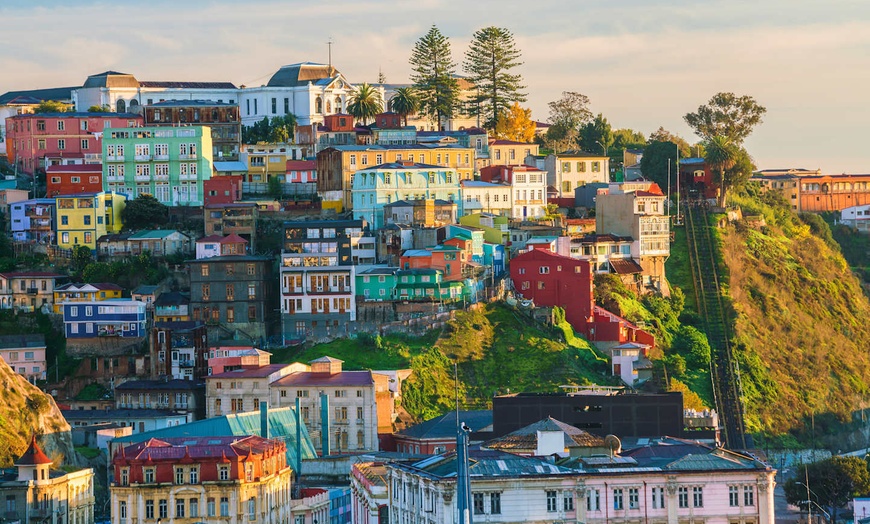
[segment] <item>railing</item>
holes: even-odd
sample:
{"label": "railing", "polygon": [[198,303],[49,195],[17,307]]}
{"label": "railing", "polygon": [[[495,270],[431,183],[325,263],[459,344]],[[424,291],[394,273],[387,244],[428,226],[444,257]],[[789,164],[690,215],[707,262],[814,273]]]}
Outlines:
{"label": "railing", "polygon": [[137,161],[149,161],[152,159],[151,155],[134,155],[134,159]]}
{"label": "railing", "polygon": [[135,181],[150,181],[151,179],[151,175],[135,175]]}
{"label": "railing", "polygon": [[153,160],[169,160],[169,155],[167,154],[155,154],[153,158],[155,159]]}
{"label": "railing", "polygon": [[39,290],[35,287],[30,287],[32,288],[27,288],[27,293],[30,294],[38,294]]}
{"label": "railing", "polygon": [[183,154],[179,155],[179,159],[182,160],[195,160],[197,159],[197,155],[198,154],[195,153],[191,154]]}

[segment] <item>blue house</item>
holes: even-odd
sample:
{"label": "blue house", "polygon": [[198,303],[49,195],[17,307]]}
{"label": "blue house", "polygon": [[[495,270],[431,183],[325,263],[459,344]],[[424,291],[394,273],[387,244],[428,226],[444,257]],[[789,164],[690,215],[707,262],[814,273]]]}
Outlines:
{"label": "blue house", "polygon": [[128,299],[114,299],[112,300],[69,302],[63,304],[64,329],[66,338],[86,338],[106,336],[125,337],[146,337],[146,307],[145,303]]}

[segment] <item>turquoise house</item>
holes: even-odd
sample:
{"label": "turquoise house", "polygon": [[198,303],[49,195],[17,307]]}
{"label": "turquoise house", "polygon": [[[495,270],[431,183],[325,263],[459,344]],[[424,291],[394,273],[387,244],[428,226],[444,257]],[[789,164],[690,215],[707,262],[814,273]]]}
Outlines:
{"label": "turquoise house", "polygon": [[410,269],[397,271],[396,297],[400,300],[438,301],[449,301],[462,300],[466,286],[463,281],[443,281],[443,271],[436,269],[419,268],[421,269]]}
{"label": "turquoise house", "polygon": [[365,301],[378,301],[391,300],[395,299],[397,278],[396,274],[400,268],[392,267],[375,267],[356,273],[356,296],[362,296]]}
{"label": "turquoise house", "polygon": [[384,206],[399,201],[410,201],[428,199],[456,202],[458,207],[457,212],[462,215],[461,187],[458,173],[453,169],[441,166],[404,161],[383,164],[358,171],[352,176],[352,206],[355,219],[364,219],[372,225],[373,229],[381,229],[384,225]]}
{"label": "turquoise house", "polygon": [[184,127],[162,127],[108,128],[104,130],[102,142],[103,168],[103,191],[128,195],[132,199],[143,194],[152,195],[163,204],[170,206],[203,206],[203,182],[211,177],[213,163],[211,129],[205,125]]}

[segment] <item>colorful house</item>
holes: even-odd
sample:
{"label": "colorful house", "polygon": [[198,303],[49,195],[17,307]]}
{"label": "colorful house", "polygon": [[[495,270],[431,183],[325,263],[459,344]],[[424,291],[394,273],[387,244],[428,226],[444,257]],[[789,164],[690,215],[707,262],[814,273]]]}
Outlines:
{"label": "colorful house", "polygon": [[376,165],[372,168],[357,170],[352,179],[352,201],[354,218],[370,220],[373,228],[378,229],[384,225],[384,206],[398,201],[431,200],[456,201],[461,212],[462,204],[460,196],[461,191],[460,180],[457,171],[439,166],[406,161]]}
{"label": "colorful house", "polygon": [[204,181],[210,179],[212,172],[212,141],[210,128],[203,126],[185,127],[144,127],[133,129],[105,129],[103,137],[103,190],[127,194],[132,198],[142,194],[150,194],[163,204],[171,206],[202,206],[204,202]]}
{"label": "colorful house", "polygon": [[42,198],[17,202],[10,205],[10,224],[13,240],[21,242],[54,243],[56,225],[56,201],[52,198]]}
{"label": "colorful house", "polygon": [[89,163],[88,164],[52,165],[46,169],[46,194],[50,197],[83,193],[98,193],[102,191],[102,163]]}
{"label": "colorful house", "polygon": [[312,183],[316,182],[317,178],[316,162],[312,160],[286,160],[286,174],[285,181],[288,183]]}
{"label": "colorful house", "polygon": [[397,280],[395,293],[398,300],[450,301],[462,300],[464,294],[466,299],[470,298],[465,282],[461,280],[445,281],[443,271],[438,269],[426,268],[399,270],[397,274]]}
{"label": "colorful house", "polygon": [[375,267],[356,273],[356,297],[363,297],[363,301],[377,301],[392,300],[396,298],[397,271],[400,271],[395,267]]}
{"label": "colorful house", "polygon": [[53,303],[53,294],[57,280],[66,278],[62,275],[48,272],[32,271],[0,273],[0,309],[14,309],[25,312],[32,312],[39,308],[46,308]]}
{"label": "colorful house", "polygon": [[122,288],[116,284],[112,283],[96,283],[92,284],[86,283],[68,283],[55,288],[54,293],[54,313],[58,314],[62,313],[63,304],[69,302],[86,302],[112,300],[121,298]]}
{"label": "colorful house", "polygon": [[146,307],[144,303],[127,299],[113,299],[115,300],[71,302],[64,303],[62,308],[65,334],[66,338],[86,338],[108,336],[125,337],[146,337]]}
{"label": "colorful house", "polygon": [[96,252],[96,240],[107,233],[117,233],[122,229],[121,213],[126,203],[126,196],[115,193],[97,193],[93,194],[65,195],[56,197],[57,221],[57,246],[68,250],[81,244]]}
{"label": "colorful house", "polygon": [[506,216],[501,216],[489,213],[475,213],[460,217],[459,222],[462,225],[469,226],[479,229],[483,231],[483,238],[485,242],[507,245],[509,242],[510,235],[509,226],[510,219]]}

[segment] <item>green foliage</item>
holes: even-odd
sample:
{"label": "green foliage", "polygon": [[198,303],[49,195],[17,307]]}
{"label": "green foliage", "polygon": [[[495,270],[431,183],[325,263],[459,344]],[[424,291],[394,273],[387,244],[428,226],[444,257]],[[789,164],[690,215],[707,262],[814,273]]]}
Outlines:
{"label": "green foliage", "polygon": [[680,158],[692,157],[692,149],[689,143],[684,139],[678,135],[674,134],[660,126],[657,130],[650,134],[648,141],[649,143],[658,142],[669,142],[675,144],[679,149]]}
{"label": "green foliage", "polygon": [[81,401],[90,401],[101,400],[111,398],[111,392],[103,385],[96,383],[91,383],[83,388],[76,397],[76,400]]}
{"label": "green foliage", "polygon": [[677,178],[677,154],[678,144],[669,141],[665,142],[654,141],[650,143],[644,150],[643,156],[641,160],[641,171],[644,177],[655,182],[666,192],[669,184],[675,185]]}
{"label": "green foliage", "polygon": [[454,407],[456,396],[465,397],[465,392],[461,382],[458,392],[454,386],[453,365],[451,360],[435,347],[411,359],[411,367],[414,371],[413,379],[405,382],[403,389],[403,407],[420,420],[428,420],[448,411]]}
{"label": "green foliage", "polygon": [[242,131],[242,141],[246,144],[254,144],[262,142],[269,143],[289,143],[294,139],[297,122],[296,116],[291,114],[281,116],[277,116],[270,118],[266,116],[260,121],[251,126],[243,126]]}
{"label": "green foliage", "polygon": [[72,251],[71,262],[73,271],[80,272],[89,264],[94,261],[91,249],[86,246],[79,245],[74,247]]}
{"label": "green foliage", "polygon": [[[14,249],[10,236],[6,234],[0,234],[0,271],[10,271],[14,269],[16,264]],[[7,221],[4,213],[0,212],[0,231],[7,231]]]}
{"label": "green foliage", "polygon": [[93,448],[85,446],[79,446],[74,448],[77,453],[87,459],[92,460],[98,458],[102,452],[100,448]]}
{"label": "green foliage", "polygon": [[111,112],[111,111],[108,105],[93,105],[88,108],[88,112],[100,113],[104,113]]}
{"label": "green foliage", "polygon": [[611,127],[606,118],[600,112],[594,120],[583,125],[580,130],[580,147],[585,151],[596,153],[600,153],[606,156],[608,153],[608,148],[613,144],[613,135]]}
{"label": "green foliage", "polygon": [[113,282],[126,289],[134,289],[140,285],[145,284],[152,285],[157,284],[169,276],[169,270],[165,265],[156,263],[149,251],[137,256],[111,262],[93,262],[87,265],[81,272],[81,277],[84,282]]}
{"label": "green foliage", "polygon": [[[801,467],[795,476],[787,480],[784,487],[786,499],[790,504],[807,507],[807,495],[821,507],[832,509],[831,516],[836,521],[837,509],[844,508],[854,497],[865,496],[870,492],[870,475],[867,464],[863,458],[834,456],[828,459]],[[807,483],[812,491],[808,493]],[[817,511],[814,505],[813,511]]]}
{"label": "green foliage", "polygon": [[686,360],[682,355],[676,354],[668,354],[663,360],[670,376],[679,378],[684,376],[687,371],[687,364]]}
{"label": "green foliage", "polygon": [[136,199],[127,202],[125,207],[121,212],[121,219],[126,230],[152,229],[157,229],[168,222],[168,207],[163,204],[150,194],[140,194]]}
{"label": "green foliage", "polygon": [[403,117],[404,125],[407,125],[407,117],[420,111],[420,100],[415,90],[411,87],[396,88],[394,96],[390,100],[392,111]]}
{"label": "green foliage", "polygon": [[714,182],[720,187],[719,204],[723,208],[727,202],[727,196],[728,192],[742,188],[749,180],[754,169],[752,159],[744,148],[740,147],[736,141],[724,136],[715,136],[704,142],[704,146],[706,151],[705,158],[706,163],[711,167]]}
{"label": "green foliage", "polygon": [[369,84],[363,83],[352,93],[350,102],[347,107],[348,113],[365,125],[369,120],[373,120],[375,116],[383,111],[383,104],[377,91]]}
{"label": "green foliage", "polygon": [[686,114],[683,119],[694,131],[701,138],[706,141],[710,141],[715,137],[722,137],[739,146],[752,131],[755,126],[762,122],[762,117],[767,110],[748,95],[738,96],[733,93],[720,92],[713,96],[705,105],[699,106],[696,112]]}
{"label": "green foliage", "polygon": [[281,178],[278,176],[273,176],[268,179],[268,195],[277,200],[283,198],[283,186]]}
{"label": "green foliage", "polygon": [[578,92],[564,91],[560,99],[548,103],[550,124],[558,130],[563,133],[569,130],[579,131],[580,126],[590,121],[593,116],[589,109],[590,99],[586,96]]}
{"label": "green foliage", "polygon": [[832,231],[830,227],[820,215],[812,213],[800,213],[798,216],[802,222],[809,226],[811,233],[821,239],[831,248],[835,250],[840,250],[839,245],[833,237]]}
{"label": "green foliage", "polygon": [[513,35],[508,29],[492,26],[476,30],[466,53],[462,67],[477,90],[470,106],[470,114],[484,116],[483,128],[494,130],[502,112],[508,108],[512,102],[526,102],[526,97],[523,92],[522,76],[511,72],[515,68],[523,63],[520,61],[521,53],[516,47]]}
{"label": "green foliage", "polygon": [[706,335],[692,326],[679,326],[671,346],[671,351],[684,357],[689,365],[696,368],[702,368],[710,365],[711,358],[711,349]]}
{"label": "green foliage", "polygon": [[449,39],[443,35],[437,27],[433,25],[429,31],[416,42],[409,61],[412,69],[411,79],[414,84],[414,88],[420,99],[420,108],[422,113],[428,116],[440,126],[444,118],[448,118],[453,115],[458,99],[458,85],[455,75],[456,66],[452,59]]}
{"label": "green foliage", "polygon": [[71,105],[58,101],[48,100],[44,100],[37,105],[31,112],[38,114],[53,113],[62,113],[71,111],[73,109]]}

